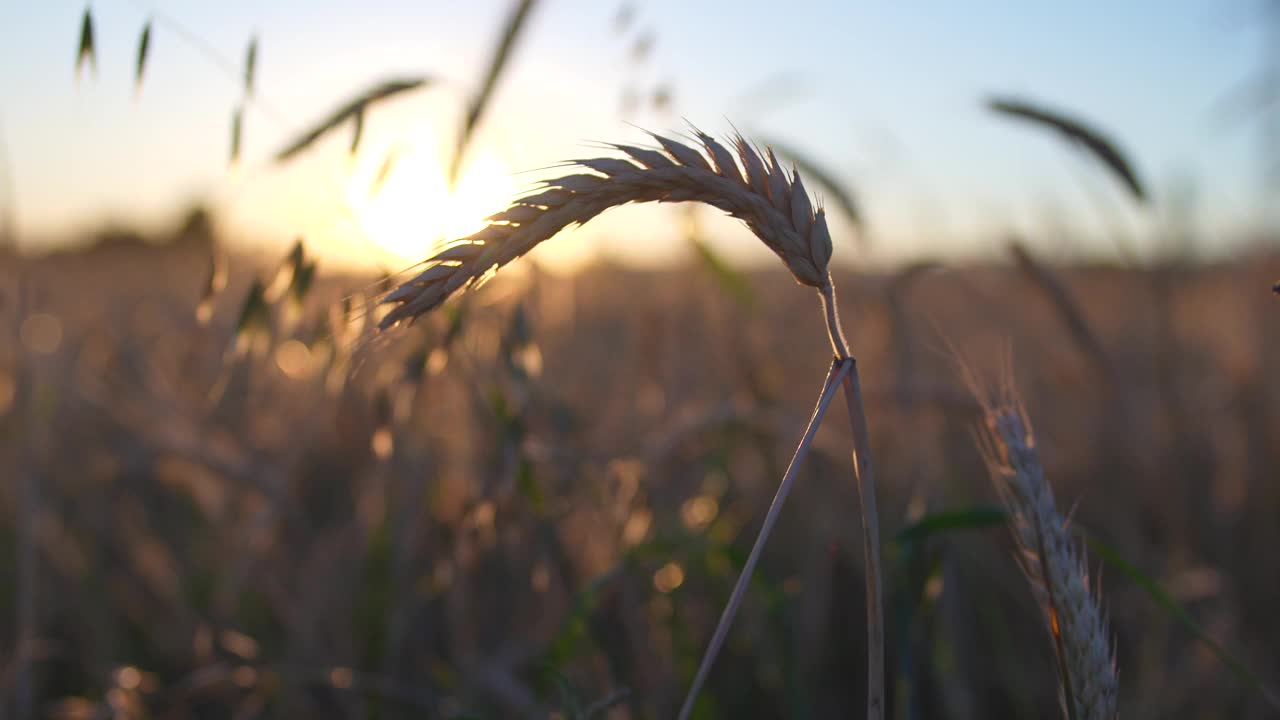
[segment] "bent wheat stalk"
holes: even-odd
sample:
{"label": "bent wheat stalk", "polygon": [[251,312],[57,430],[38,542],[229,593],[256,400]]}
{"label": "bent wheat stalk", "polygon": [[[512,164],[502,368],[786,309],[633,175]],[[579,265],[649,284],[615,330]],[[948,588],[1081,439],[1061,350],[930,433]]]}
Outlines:
{"label": "bent wheat stalk", "polygon": [[[843,382],[853,434],[855,476],[862,504],[867,566],[868,648],[868,718],[883,718],[883,633],[878,532],[868,436],[856,366],[840,325],[834,289],[828,269],[833,247],[823,208],[812,203],[796,170],[786,171],[771,149],[760,150],[738,135],[731,141],[733,151],[705,133],[695,130],[699,148],[653,134],[660,150],[613,144],[626,157],[577,160],[568,164],[584,171],[546,182],[532,194],[515,200],[509,208],[488,218],[489,225],[473,235],[450,244],[426,260],[425,269],[386,296],[384,302],[395,305],[379,324],[383,328],[411,321],[432,310],[458,291],[482,283],[499,269],[567,227],[583,224],[610,208],[636,202],[703,202],[744,222],[780,258],[798,282],[818,290],[835,359],[810,429],[815,430],[837,384]],[[679,717],[687,717],[746,589],[754,563],[748,563],[729,600]],[[768,518],[774,518],[794,479],[794,469],[788,469]],[[756,557],[773,525],[767,518],[752,553]],[[797,468],[813,436],[807,431],[792,464]]]}
{"label": "bent wheat stalk", "polygon": [[1067,520],[1057,511],[1051,489],[1044,476],[1031,426],[1010,382],[992,397],[980,397],[984,410],[984,423],[979,432],[979,442],[996,486],[1013,518],[1014,537],[1022,556],[1018,559],[1035,595],[1043,609],[1058,660],[1061,696],[1066,716],[1074,720],[1114,720],[1117,713],[1117,672],[1105,618],[1091,587],[1086,565],[1070,538]]}

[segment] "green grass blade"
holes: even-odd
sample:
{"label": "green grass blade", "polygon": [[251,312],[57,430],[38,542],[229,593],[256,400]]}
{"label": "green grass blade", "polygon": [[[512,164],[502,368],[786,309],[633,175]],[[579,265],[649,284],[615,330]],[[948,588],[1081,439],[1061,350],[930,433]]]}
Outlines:
{"label": "green grass blade", "polygon": [[232,121],[231,136],[231,144],[229,164],[233,169],[238,165],[241,153],[243,114],[243,107],[237,107],[234,112]]}
{"label": "green grass blade", "polygon": [[97,72],[97,66],[93,22],[90,8],[86,7],[83,17],[75,67],[77,80],[84,65],[88,63],[96,78]]}
{"label": "green grass blade", "polygon": [[1106,166],[1122,183],[1139,204],[1146,203],[1147,197],[1144,186],[1131,163],[1115,141],[1085,122],[1021,99],[1007,98],[990,98],[986,104],[992,111],[1010,117],[1026,121],[1057,131],[1066,139],[1083,147]]}
{"label": "green grass blade", "polygon": [[507,65],[514,45],[534,5],[537,0],[517,0],[508,19],[489,63],[480,87],[469,103],[465,120],[457,141],[450,164],[448,179],[451,187],[455,184],[461,171],[466,150],[470,144],[476,128],[488,105],[498,81]]}
{"label": "green grass blade", "polygon": [[999,507],[979,506],[962,510],[938,512],[927,515],[917,522],[903,529],[893,539],[893,543],[901,546],[913,543],[931,536],[956,530],[979,529],[994,527],[1005,524],[1009,518],[1009,513]]}
{"label": "green grass blade", "polygon": [[1120,571],[1128,579],[1147,593],[1156,604],[1193,634],[1197,639],[1214,653],[1217,657],[1238,679],[1263,696],[1273,708],[1280,709],[1280,698],[1240,661],[1214,639],[1153,579],[1140,569],[1123,559],[1117,551],[1091,534],[1077,527],[1077,532],[1081,535],[1093,553]]}
{"label": "green grass blade", "polygon": [[140,92],[143,80],[146,65],[149,53],[152,22],[148,19],[143,28],[139,39],[137,57],[135,71],[135,93]]}
{"label": "green grass blade", "polygon": [[[434,79],[424,76],[396,79],[378,83],[354,96],[289,142],[275,156],[275,162],[280,163],[287,161],[312,145],[323,136],[349,119],[355,118],[357,129],[361,129],[363,124],[363,114],[371,105],[412,90],[430,85]],[[353,147],[357,144],[359,137],[359,132],[353,139]]]}
{"label": "green grass blade", "polygon": [[252,97],[254,93],[257,61],[258,41],[256,36],[251,39],[246,52],[244,71],[244,92],[246,97]]}

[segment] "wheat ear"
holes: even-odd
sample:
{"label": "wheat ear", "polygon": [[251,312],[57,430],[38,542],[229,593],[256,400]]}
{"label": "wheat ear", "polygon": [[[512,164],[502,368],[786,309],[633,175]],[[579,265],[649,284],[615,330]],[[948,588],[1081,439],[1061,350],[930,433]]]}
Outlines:
{"label": "wheat ear", "polygon": [[[609,208],[634,202],[704,202],[742,220],[785,264],[799,283],[818,289],[835,358],[833,381],[825,387],[813,421],[815,431],[836,383],[843,383],[853,435],[855,479],[862,504],[867,573],[868,653],[868,720],[883,719],[883,612],[880,588],[879,533],[869,439],[856,362],[850,353],[840,322],[833,284],[827,271],[833,248],[823,209],[811,202],[796,170],[785,171],[770,148],[762,152],[737,135],[732,142],[733,151],[703,132],[693,130],[700,148],[653,134],[660,150],[612,144],[627,157],[578,160],[568,164],[588,171],[548,181],[533,194],[517,200],[508,209],[488,218],[489,225],[477,233],[447,246],[426,261],[427,268],[389,294],[383,301],[396,305],[379,324],[383,328],[413,320],[436,307],[459,290],[482,282],[497,270],[569,226],[585,223]],[[745,592],[754,563],[746,565],[722,615],[681,710],[681,720],[688,716]],[[776,517],[796,475],[789,468],[769,517]],[[757,537],[752,557],[757,555],[773,526],[770,519]],[[797,467],[813,437],[807,435],[797,450],[793,466]]]}
{"label": "wheat ear", "polygon": [[1068,522],[1056,509],[1052,490],[1046,481],[1031,426],[1010,381],[994,397],[982,398],[984,421],[979,433],[979,442],[996,486],[1013,518],[1013,534],[1021,554],[1019,560],[1035,595],[1043,609],[1058,659],[1062,699],[1067,716],[1073,720],[1114,720],[1117,712],[1117,669],[1104,615],[1092,590],[1086,564],[1070,537]]}
{"label": "wheat ear", "polygon": [[784,170],[772,150],[759,151],[738,135],[731,151],[709,135],[695,130],[702,150],[658,135],[653,136],[662,150],[612,144],[628,157],[576,160],[568,164],[588,171],[547,181],[533,194],[515,200],[509,208],[488,218],[489,225],[475,234],[452,243],[426,260],[427,268],[385,297],[385,302],[397,304],[380,323],[383,328],[415,318],[437,307],[452,294],[485,278],[565,228],[586,223],[609,208],[635,202],[705,202],[741,220],[780,257],[800,283],[820,289],[831,285],[827,269],[833,248],[823,209],[813,206],[797,172]]}

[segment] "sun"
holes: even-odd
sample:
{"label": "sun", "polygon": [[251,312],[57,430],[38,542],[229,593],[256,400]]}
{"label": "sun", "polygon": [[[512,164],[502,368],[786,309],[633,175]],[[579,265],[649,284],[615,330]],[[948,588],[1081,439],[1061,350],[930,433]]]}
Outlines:
{"label": "sun", "polygon": [[437,243],[467,236],[485,227],[484,219],[506,207],[515,193],[516,186],[507,167],[492,150],[481,148],[475,152],[451,192],[446,177],[447,162],[427,143],[379,156],[371,166],[356,169],[348,190],[348,200],[362,230],[376,245],[405,260],[420,260]]}

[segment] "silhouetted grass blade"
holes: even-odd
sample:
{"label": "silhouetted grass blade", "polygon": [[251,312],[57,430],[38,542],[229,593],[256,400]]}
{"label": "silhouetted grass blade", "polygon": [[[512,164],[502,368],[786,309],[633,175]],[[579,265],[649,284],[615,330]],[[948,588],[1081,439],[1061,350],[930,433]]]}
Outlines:
{"label": "silhouetted grass blade", "polygon": [[838,180],[834,175],[808,155],[786,144],[765,137],[762,142],[793,162],[806,179],[814,181],[832,195],[834,202],[857,229],[858,244],[865,248],[868,242],[863,215],[852,191]]}
{"label": "silhouetted grass blade", "polygon": [[[413,77],[382,82],[360,93],[336,109],[319,122],[298,136],[275,155],[275,162],[285,162],[315,143],[318,139],[348,119],[362,115],[368,106],[396,95],[431,84],[432,79],[427,77]],[[357,133],[356,142],[360,138]]]}
{"label": "silhouetted grass blade", "polygon": [[369,192],[370,196],[376,195],[383,187],[393,171],[398,160],[400,152],[398,148],[393,148],[388,150],[379,166],[371,184]]}
{"label": "silhouetted grass blade", "polygon": [[152,23],[149,18],[143,28],[139,39],[135,73],[135,93],[141,90],[142,83],[149,52]]}
{"label": "silhouetted grass blade", "polygon": [[75,67],[77,80],[85,63],[89,64],[96,78],[97,66],[93,22],[90,8],[86,7],[83,17]]}
{"label": "silhouetted grass blade", "polygon": [[1125,185],[1138,202],[1145,203],[1147,198],[1143,183],[1139,179],[1131,164],[1120,150],[1115,142],[1084,122],[1021,100],[1010,98],[993,98],[988,100],[988,107],[998,113],[1025,120],[1056,130],[1068,139],[1082,145],[1109,168]]}
{"label": "silhouetted grass blade", "polygon": [[514,44],[537,0],[516,0],[515,6],[506,24],[489,64],[481,86],[470,102],[462,130],[458,138],[450,165],[449,180],[451,186],[455,183],[461,169],[466,149],[469,145],[476,127],[488,104],[496,84],[508,61]]}
{"label": "silhouetted grass blade", "polygon": [[349,150],[350,155],[354,156],[358,149],[363,134],[365,115],[365,107],[361,106],[354,114],[353,134]]}
{"label": "silhouetted grass blade", "polygon": [[257,59],[258,41],[256,36],[251,39],[246,52],[244,75],[244,90],[246,97],[252,97],[254,93]]}
{"label": "silhouetted grass blade", "polygon": [[270,312],[265,294],[266,289],[259,279],[255,279],[245,297],[236,324],[235,331],[238,339],[243,337],[247,333],[268,328],[270,323]]}
{"label": "silhouetted grass blade", "polygon": [[232,121],[230,157],[229,164],[233,166],[237,165],[240,159],[242,135],[243,111],[243,107],[237,107],[234,112]]}

